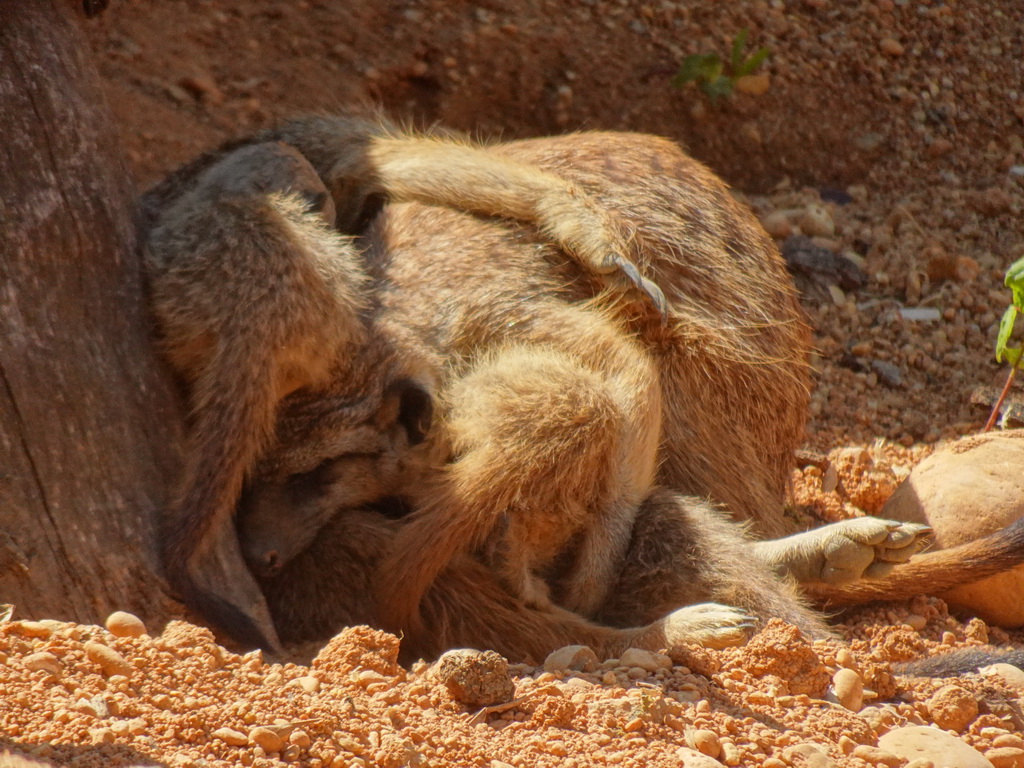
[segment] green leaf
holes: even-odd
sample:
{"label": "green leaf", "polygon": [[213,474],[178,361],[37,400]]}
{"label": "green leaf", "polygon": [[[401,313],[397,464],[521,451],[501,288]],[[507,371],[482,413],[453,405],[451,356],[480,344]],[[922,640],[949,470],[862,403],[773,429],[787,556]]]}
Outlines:
{"label": "green leaf", "polygon": [[720,75],[714,79],[700,84],[700,88],[709,98],[714,104],[720,98],[731,96],[733,89],[733,80],[728,77]]}
{"label": "green leaf", "polygon": [[723,66],[720,57],[716,54],[697,54],[686,57],[683,61],[678,72],[672,80],[672,84],[678,87],[688,82],[697,81],[710,81],[718,78],[721,74]]}
{"label": "green leaf", "polygon": [[731,54],[731,67],[734,74],[738,72],[743,62],[743,49],[745,48],[750,29],[743,27],[737,34],[733,42]]}
{"label": "green leaf", "polygon": [[770,53],[768,47],[762,47],[744,61],[739,67],[735,69],[734,76],[739,77],[752,74],[758,70]]}
{"label": "green leaf", "polygon": [[1004,313],[1001,319],[996,344],[996,358],[997,362],[1001,362],[1004,356],[1010,351],[1006,346],[1013,331],[1015,322],[1018,312],[1016,306],[1009,306]]}
{"label": "green leaf", "polygon": [[1007,270],[1004,280],[1004,284],[1011,289],[1013,296],[1013,303],[1019,311],[1024,311],[1024,257],[1014,262]]}
{"label": "green leaf", "polygon": [[1017,359],[1021,356],[1022,348],[1006,348],[1004,351],[1007,362],[1012,366],[1017,364]]}

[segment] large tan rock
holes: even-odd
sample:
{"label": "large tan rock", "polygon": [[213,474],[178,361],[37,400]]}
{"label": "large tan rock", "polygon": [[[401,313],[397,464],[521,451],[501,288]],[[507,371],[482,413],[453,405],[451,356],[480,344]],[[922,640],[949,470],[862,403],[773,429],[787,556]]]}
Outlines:
{"label": "large tan rock", "polygon": [[908,726],[889,731],[880,738],[878,744],[881,749],[903,758],[908,761],[923,758],[928,759],[935,768],[993,768],[993,764],[981,754],[959,738],[937,728],[926,726]]}
{"label": "large tan rock", "polygon": [[[896,520],[926,523],[935,530],[936,548],[947,548],[979,538],[1009,525],[1024,516],[1024,429],[963,438],[941,449],[920,463],[896,490],[881,511],[880,516]],[[1008,572],[961,587],[941,595],[950,605],[972,611],[989,623],[1010,628],[1024,626],[1024,565]]]}

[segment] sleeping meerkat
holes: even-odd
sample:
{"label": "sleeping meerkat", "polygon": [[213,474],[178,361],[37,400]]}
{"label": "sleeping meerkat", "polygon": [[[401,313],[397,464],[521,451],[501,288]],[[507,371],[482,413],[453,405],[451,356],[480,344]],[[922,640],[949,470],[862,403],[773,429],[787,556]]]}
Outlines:
{"label": "sleeping meerkat", "polygon": [[[881,573],[914,554],[924,529],[872,519],[850,521],[778,541],[751,543],[724,514],[693,497],[710,499],[764,532],[777,532],[790,459],[802,432],[807,393],[807,330],[773,243],[716,178],[668,141],[630,134],[587,134],[482,147],[456,142],[457,152],[425,150],[423,141],[443,147],[446,140],[409,135],[406,146],[415,162],[375,153],[377,143],[399,153],[403,135],[382,138],[344,118],[316,118],[257,137],[263,145],[280,140],[300,153],[331,192],[342,224],[366,228],[358,242],[359,269],[346,281],[362,311],[339,345],[319,345],[329,373],[290,391],[273,390],[273,433],[245,464],[239,528],[243,547],[279,624],[331,632],[341,623],[364,621],[405,632],[408,652],[435,652],[453,644],[486,645],[520,657],[576,641],[604,649],[739,642],[755,620],[779,614],[815,635],[825,631],[821,618],[801,605],[786,579],[830,585]],[[1020,533],[1008,533],[972,567],[1003,569],[1020,560]],[[565,209],[588,212],[557,226],[542,221],[541,190],[559,189],[573,201]],[[640,290],[609,290],[609,264]],[[911,587],[897,578],[878,588],[895,596]],[[374,212],[368,200],[380,193],[393,200]],[[582,235],[603,232],[595,247]],[[260,272],[247,278],[269,286]],[[916,577],[930,569],[923,557]]]}

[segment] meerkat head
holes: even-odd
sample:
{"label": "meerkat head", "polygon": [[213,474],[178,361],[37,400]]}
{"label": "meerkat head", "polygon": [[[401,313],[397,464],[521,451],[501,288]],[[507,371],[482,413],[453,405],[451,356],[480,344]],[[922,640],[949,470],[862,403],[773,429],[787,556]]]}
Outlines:
{"label": "meerkat head", "polygon": [[368,383],[365,379],[355,386],[351,378],[326,390],[297,392],[281,402],[275,441],[249,478],[239,506],[238,528],[242,551],[250,568],[259,576],[271,576],[310,545],[323,526],[336,515],[353,509],[373,506],[392,515],[404,514],[403,498],[415,482],[430,452],[433,399],[429,387],[415,378],[382,376]]}

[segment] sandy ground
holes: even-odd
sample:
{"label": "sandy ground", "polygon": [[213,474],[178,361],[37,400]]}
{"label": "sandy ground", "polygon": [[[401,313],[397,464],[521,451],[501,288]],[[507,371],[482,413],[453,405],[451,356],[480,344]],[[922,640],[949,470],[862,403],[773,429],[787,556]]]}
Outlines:
{"label": "sandy ground", "polygon": [[[858,264],[867,280],[859,286],[831,273],[797,274],[815,331],[817,377],[806,447],[826,453],[854,448],[859,460],[839,462],[843,496],[813,466],[794,472],[795,496],[806,524],[878,511],[899,480],[938,443],[980,429],[988,410],[971,402],[972,391],[1000,386],[1004,370],[992,358],[996,327],[1009,296],[1000,283],[1007,264],[1024,255],[1024,38],[1024,9],[1017,0],[899,0],[697,3],[560,0],[329,2],[325,0],[117,0],[86,27],[140,188],[205,148],[293,114],[375,101],[408,120],[509,137],[591,128],[644,130],[677,138],[731,182],[781,242],[796,232]],[[510,660],[517,704],[484,714],[460,701],[422,665],[406,671],[395,664],[396,639],[367,629],[348,630],[304,666],[266,663],[259,654],[239,656],[217,646],[208,631],[178,622],[143,635],[128,621],[104,627],[13,621],[0,625],[0,749],[61,765],[277,766],[692,766],[723,764],[733,766],[905,766],[907,761],[877,748],[880,736],[906,725],[937,724],[1000,766],[1024,766],[1024,682],[975,674],[944,682],[904,677],[895,664],[953,648],[991,643],[1024,647],[1024,637],[949,614],[941,600],[923,598],[837,617],[837,641],[811,643],[774,624],[742,648],[632,666],[602,659],[593,671],[545,671],[540,660]],[[768,91],[710,104],[692,86],[676,90],[668,82],[684,55],[727,50],[741,27],[749,27],[751,44],[770,48]],[[869,689],[858,707],[857,683]]]}

